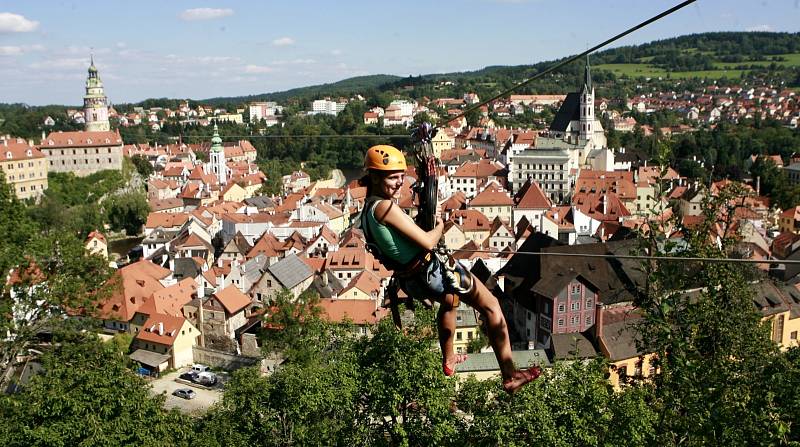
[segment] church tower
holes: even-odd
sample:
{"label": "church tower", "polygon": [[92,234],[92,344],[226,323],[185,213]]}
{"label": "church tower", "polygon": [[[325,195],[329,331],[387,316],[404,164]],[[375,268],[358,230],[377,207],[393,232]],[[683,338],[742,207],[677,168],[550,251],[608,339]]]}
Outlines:
{"label": "church tower", "polygon": [[595,121],[594,104],[594,98],[595,92],[592,83],[588,55],[587,55],[584,78],[584,84],[580,91],[579,139],[583,140],[587,140],[592,138],[595,131],[593,127]]}
{"label": "church tower", "polygon": [[84,105],[85,129],[88,131],[109,131],[110,127],[108,115],[108,107],[107,98],[104,93],[103,85],[93,61],[93,56],[88,71],[88,77],[86,83],[86,93],[84,97]]}
{"label": "church tower", "polygon": [[217,125],[215,123],[214,128],[214,133],[211,142],[211,147],[209,152],[210,156],[210,161],[212,173],[216,176],[220,185],[226,184],[227,180],[225,156],[221,138],[220,138]]}

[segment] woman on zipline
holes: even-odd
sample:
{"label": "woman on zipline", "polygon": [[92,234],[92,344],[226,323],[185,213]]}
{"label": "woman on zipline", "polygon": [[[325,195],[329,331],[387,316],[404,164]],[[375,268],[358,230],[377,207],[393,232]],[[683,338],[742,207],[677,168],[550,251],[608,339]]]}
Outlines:
{"label": "woman on zipline", "polygon": [[437,245],[442,236],[444,225],[441,217],[437,217],[437,225],[430,231],[424,231],[395,204],[404,183],[406,164],[405,158],[401,151],[387,144],[370,147],[365,158],[365,167],[368,172],[359,182],[367,188],[367,200],[363,211],[362,226],[367,240],[395,267],[394,276],[403,290],[411,297],[433,299],[440,304],[437,317],[438,334],[443,358],[442,366],[445,375],[450,376],[454,374],[456,365],[466,360],[466,355],[455,355],[453,345],[453,338],[455,333],[457,308],[460,300],[475,308],[485,320],[488,327],[488,335],[501,371],[503,388],[507,393],[512,393],[541,374],[539,366],[517,370],[513,362],[507,326],[498,301],[486,286],[456,261],[449,266],[443,264],[432,251]]}

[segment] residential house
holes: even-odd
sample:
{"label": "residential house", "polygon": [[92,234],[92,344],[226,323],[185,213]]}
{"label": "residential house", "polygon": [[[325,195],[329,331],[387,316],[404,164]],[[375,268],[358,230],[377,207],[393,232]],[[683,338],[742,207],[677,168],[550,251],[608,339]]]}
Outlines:
{"label": "residential house", "polygon": [[254,301],[254,305],[268,305],[272,303],[277,294],[283,290],[288,290],[295,299],[311,285],[314,279],[314,271],[294,253],[267,267],[260,279],[252,286],[249,292]]}
{"label": "residential house", "polygon": [[489,236],[491,228],[491,222],[481,212],[474,210],[454,210],[450,216],[450,219],[457,223],[464,233],[467,240],[475,242],[480,247]]}
{"label": "residential house", "polygon": [[541,231],[540,223],[542,215],[552,207],[552,203],[536,181],[528,179],[518,190],[514,197],[514,207],[512,211],[512,225],[516,228],[522,218],[525,218],[535,231]]}
{"label": "residential house", "polygon": [[467,209],[471,209],[476,210],[483,214],[488,220],[492,221],[498,218],[507,223],[511,222],[513,201],[506,191],[501,188],[495,183],[491,183],[484,189],[477,194],[467,205]]}
{"label": "residential house", "polygon": [[129,331],[129,323],[138,309],[155,292],[173,284],[171,271],[146,260],[140,260],[117,270],[107,282],[111,294],[98,303],[99,313],[105,329],[113,331]]}
{"label": "residential house", "polygon": [[236,330],[247,323],[246,312],[251,303],[250,298],[239,290],[235,285],[230,285],[225,288],[214,293],[202,303],[202,309],[198,309],[200,326],[205,337],[216,336],[234,338]]}
{"label": "residential house", "polygon": [[44,153],[22,138],[0,137],[0,169],[5,173],[5,180],[10,186],[15,195],[21,200],[31,198],[38,199],[48,187],[48,161]]}
{"label": "residential house", "polygon": [[108,259],[108,244],[106,239],[104,235],[98,231],[91,231],[87,237],[84,244],[88,253],[96,254]]}
{"label": "residential house", "polygon": [[130,359],[138,362],[151,371],[161,372],[167,369],[176,369],[193,364],[193,346],[197,345],[200,331],[183,316],[174,316],[162,314],[152,314],[144,323],[141,330],[135,335],[131,345]]}

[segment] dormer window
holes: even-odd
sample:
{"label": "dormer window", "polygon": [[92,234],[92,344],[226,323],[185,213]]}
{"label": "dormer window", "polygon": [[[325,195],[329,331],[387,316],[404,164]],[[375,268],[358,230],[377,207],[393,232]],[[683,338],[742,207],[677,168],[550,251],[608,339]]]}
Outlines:
{"label": "dormer window", "polygon": [[92,142],[91,138],[88,138],[87,140],[87,144],[92,144]]}
{"label": "dormer window", "polygon": [[6,153],[6,157],[7,159],[11,159],[12,158],[12,154],[10,151]]}
{"label": "dormer window", "polygon": [[27,156],[30,157],[32,156],[32,150],[28,149],[26,153]]}
{"label": "dormer window", "polygon": [[68,144],[71,144],[69,145],[73,144],[73,140],[72,139],[68,139]]}
{"label": "dormer window", "polygon": [[53,144],[54,146],[54,141],[52,140],[48,140],[48,144],[52,146]]}

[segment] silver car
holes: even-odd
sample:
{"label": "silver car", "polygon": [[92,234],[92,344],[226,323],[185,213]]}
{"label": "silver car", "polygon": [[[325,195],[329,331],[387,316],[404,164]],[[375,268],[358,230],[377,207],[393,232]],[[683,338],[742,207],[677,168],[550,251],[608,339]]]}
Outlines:
{"label": "silver car", "polygon": [[194,390],[187,388],[180,388],[175,390],[172,394],[178,397],[185,399],[193,399],[197,396]]}

